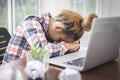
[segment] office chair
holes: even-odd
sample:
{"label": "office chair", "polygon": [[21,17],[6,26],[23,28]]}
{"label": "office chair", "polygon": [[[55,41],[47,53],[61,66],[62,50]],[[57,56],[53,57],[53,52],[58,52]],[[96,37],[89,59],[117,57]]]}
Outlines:
{"label": "office chair", "polygon": [[6,48],[11,37],[11,36],[6,28],[2,27],[0,27],[0,65],[2,62],[3,58]]}

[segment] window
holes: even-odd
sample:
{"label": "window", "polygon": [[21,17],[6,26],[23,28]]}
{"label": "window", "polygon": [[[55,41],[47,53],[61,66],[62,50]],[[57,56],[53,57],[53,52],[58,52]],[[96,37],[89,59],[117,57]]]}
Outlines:
{"label": "window", "polygon": [[14,33],[12,32],[14,31],[16,26],[18,25],[16,24],[20,24],[19,23],[25,16],[30,15],[37,15],[38,13],[37,14],[38,10],[38,4],[40,0],[11,0],[12,4],[11,2],[12,6],[11,8],[13,9],[11,9],[12,13],[11,11],[12,15],[11,13],[12,17],[11,20],[12,18],[11,24],[12,24],[11,28],[10,33]]}
{"label": "window", "polygon": [[16,20],[15,24],[17,25],[19,23],[21,19],[25,17],[27,15],[37,15],[37,0],[15,0],[15,22]]}
{"label": "window", "polygon": [[37,11],[39,11],[38,7],[39,7],[40,0],[0,0],[0,14],[1,12],[0,17],[0,26],[6,27],[12,35],[13,30],[14,32],[15,27],[20,21],[21,19],[27,15],[32,15],[30,14],[36,15],[40,12]]}
{"label": "window", "polygon": [[88,13],[92,12],[96,13],[96,6],[97,0],[71,0],[71,5],[73,10],[75,10],[81,14],[82,16],[86,16]]}
{"label": "window", "polygon": [[0,26],[5,27],[7,28],[8,24],[8,11],[7,0],[0,0]]}

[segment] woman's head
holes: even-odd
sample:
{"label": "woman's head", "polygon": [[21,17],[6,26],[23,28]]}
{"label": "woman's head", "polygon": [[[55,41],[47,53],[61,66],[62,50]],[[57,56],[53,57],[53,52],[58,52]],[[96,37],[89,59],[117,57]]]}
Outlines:
{"label": "woman's head", "polygon": [[78,13],[74,11],[66,10],[62,10],[64,11],[60,11],[62,12],[57,16],[55,18],[56,21],[59,21],[63,23],[65,27],[64,28],[63,30],[62,30],[64,34],[68,35],[70,37],[75,40],[79,40],[77,39],[81,38],[82,34],[83,36],[84,31],[89,31],[91,28],[92,21],[94,17],[95,17],[97,16],[93,13],[89,14],[86,18],[84,18]]}
{"label": "woman's head", "polygon": [[96,14],[92,13],[90,14],[85,18],[84,18],[78,13],[74,11],[67,10],[63,10],[57,15],[59,16],[54,17],[54,21],[58,22],[59,24],[59,22],[63,24],[61,24],[62,28],[61,32],[64,34],[70,39],[75,41],[79,39],[83,35],[84,31],[89,31],[91,28],[91,26],[93,18],[97,17]]}

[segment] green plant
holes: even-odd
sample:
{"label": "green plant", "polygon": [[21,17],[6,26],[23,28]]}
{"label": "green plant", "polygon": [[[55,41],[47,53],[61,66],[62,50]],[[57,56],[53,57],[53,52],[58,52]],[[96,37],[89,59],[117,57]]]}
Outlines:
{"label": "green plant", "polygon": [[33,59],[36,60],[38,60],[42,61],[45,54],[46,52],[47,54],[47,50],[43,47],[39,48],[34,46],[31,46],[30,49],[31,54]]}

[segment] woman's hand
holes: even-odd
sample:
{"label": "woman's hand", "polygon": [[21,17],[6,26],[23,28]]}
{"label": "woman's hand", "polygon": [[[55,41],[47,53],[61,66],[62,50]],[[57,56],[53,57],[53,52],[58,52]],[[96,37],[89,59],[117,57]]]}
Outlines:
{"label": "woman's hand", "polygon": [[80,46],[80,42],[78,41],[74,41],[76,42],[65,43],[66,48],[67,46],[68,52],[75,52],[79,50]]}

